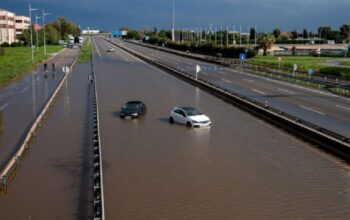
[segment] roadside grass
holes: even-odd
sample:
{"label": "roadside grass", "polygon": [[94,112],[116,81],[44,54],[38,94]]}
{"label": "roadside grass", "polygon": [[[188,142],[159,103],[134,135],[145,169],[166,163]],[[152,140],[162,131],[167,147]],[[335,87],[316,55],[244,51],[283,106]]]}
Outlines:
{"label": "roadside grass", "polygon": [[[308,69],[312,69],[315,71],[319,71],[320,68],[325,67],[324,62],[330,58],[325,57],[319,57],[321,58],[310,56],[281,56],[282,61],[281,62],[281,68],[287,68],[292,69],[294,64],[298,64],[298,70],[301,71],[307,71]],[[247,63],[262,65],[265,65],[275,67],[279,67],[278,56],[263,56],[259,55],[259,56],[247,60]],[[334,59],[336,58],[331,58]]]}
{"label": "roadside grass", "polygon": [[346,66],[350,66],[350,61],[344,61],[339,63],[341,64],[340,65]]}
{"label": "roadside grass", "polygon": [[4,48],[5,52],[5,56],[0,56],[0,86],[3,86],[16,79],[33,69],[45,60],[49,58],[50,54],[59,52],[63,48],[60,46],[50,46],[50,45],[46,47],[47,49],[47,56],[44,55],[44,47],[39,47],[37,52],[34,48],[34,63],[32,63],[31,58],[31,51],[30,47],[22,47]]}
{"label": "roadside grass", "polygon": [[91,45],[87,39],[85,39],[83,45],[81,49],[81,52],[79,56],[78,61],[80,63],[84,62],[88,62],[91,61],[92,53]]}

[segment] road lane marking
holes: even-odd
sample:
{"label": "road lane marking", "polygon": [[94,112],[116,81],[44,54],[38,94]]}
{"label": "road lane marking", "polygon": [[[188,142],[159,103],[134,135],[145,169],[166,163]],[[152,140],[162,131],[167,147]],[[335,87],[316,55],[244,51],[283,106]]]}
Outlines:
{"label": "road lane marking", "polygon": [[231,81],[226,79],[222,78],[223,81],[227,83],[231,83]]}
{"label": "road lane marking", "polygon": [[252,83],[253,81],[254,80],[244,78],[243,81],[246,81]]}
{"label": "road lane marking", "polygon": [[278,89],[278,90],[288,93],[294,95],[295,93],[291,91],[279,88]]}
{"label": "road lane marking", "polygon": [[349,107],[345,107],[340,105],[336,105],[336,107],[346,110],[350,111],[350,108]]}
{"label": "road lane marking", "polygon": [[97,52],[100,58],[101,58],[101,55],[99,50],[97,46],[95,41],[93,41],[94,44]]}
{"label": "road lane marking", "polygon": [[224,75],[227,75],[227,73],[220,71],[217,72]]}
{"label": "road lane marking", "polygon": [[323,115],[325,115],[325,113],[315,110],[311,108],[310,108],[300,105],[299,107],[313,112]]}
{"label": "road lane marking", "polygon": [[251,90],[257,93],[259,93],[263,95],[265,95],[267,94],[263,92],[255,89],[253,89]]}
{"label": "road lane marking", "polygon": [[28,90],[28,87],[25,88],[19,93],[22,94]]}
{"label": "road lane marking", "polygon": [[8,105],[8,103],[4,104],[0,109],[0,111],[1,111],[7,107]]}

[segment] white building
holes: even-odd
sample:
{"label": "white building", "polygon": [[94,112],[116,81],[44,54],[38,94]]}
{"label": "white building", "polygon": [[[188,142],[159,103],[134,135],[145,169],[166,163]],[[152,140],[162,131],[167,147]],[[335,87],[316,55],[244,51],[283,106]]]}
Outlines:
{"label": "white building", "polygon": [[10,44],[16,42],[16,35],[15,18],[15,14],[6,10],[2,9],[0,9],[0,44],[6,42]]}
{"label": "white building", "polygon": [[16,32],[17,40],[20,34],[21,35],[25,29],[29,29],[30,25],[30,18],[25,16],[15,16],[15,20]]}

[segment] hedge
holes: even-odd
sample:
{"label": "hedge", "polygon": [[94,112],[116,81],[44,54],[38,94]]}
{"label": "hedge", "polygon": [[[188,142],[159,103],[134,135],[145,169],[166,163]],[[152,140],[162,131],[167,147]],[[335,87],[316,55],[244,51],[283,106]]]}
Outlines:
{"label": "hedge", "polygon": [[350,68],[336,67],[323,67],[319,69],[319,73],[326,75],[340,76],[345,77],[350,77]]}

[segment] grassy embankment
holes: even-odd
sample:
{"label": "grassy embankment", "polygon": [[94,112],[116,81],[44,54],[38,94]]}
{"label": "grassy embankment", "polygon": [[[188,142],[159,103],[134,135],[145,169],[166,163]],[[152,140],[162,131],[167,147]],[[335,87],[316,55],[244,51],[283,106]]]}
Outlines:
{"label": "grassy embankment", "polygon": [[79,63],[85,62],[89,62],[90,61],[92,57],[92,53],[91,44],[88,39],[85,39],[82,47],[81,50],[78,60]]}
{"label": "grassy embankment", "polygon": [[350,66],[350,61],[344,61],[339,64],[345,66]]}
{"label": "grassy embankment", "polygon": [[63,48],[60,46],[47,46],[47,56],[44,55],[43,51],[43,47],[39,48],[38,52],[34,48],[34,56],[35,60],[33,64],[31,61],[31,52],[30,47],[24,47],[4,48],[5,52],[5,56],[0,56],[0,86],[5,85],[10,82],[13,81],[34,68],[45,60],[51,56],[49,54],[55,53],[61,50]]}
{"label": "grassy embankment", "polygon": [[[285,57],[281,57],[282,61],[281,62],[281,67],[284,68],[293,68],[293,65],[296,64],[298,65],[298,70],[303,71],[307,71],[308,69],[312,69],[315,71],[319,71],[320,68],[325,67],[324,62],[325,64],[325,61],[330,59],[330,58],[306,56],[287,56]],[[275,67],[279,67],[278,57],[276,56],[257,56],[257,57],[250,59],[247,60],[248,63],[255,64],[271,66]]]}

